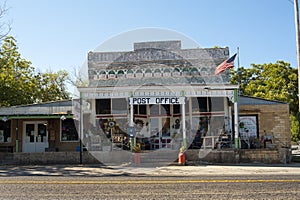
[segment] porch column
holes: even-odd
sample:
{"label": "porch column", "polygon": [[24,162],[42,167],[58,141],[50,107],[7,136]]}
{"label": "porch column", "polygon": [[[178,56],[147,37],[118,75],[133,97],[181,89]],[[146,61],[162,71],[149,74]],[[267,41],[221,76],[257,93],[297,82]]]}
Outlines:
{"label": "porch column", "polygon": [[[181,105],[182,109],[182,123],[183,139],[183,146],[186,151],[187,145],[186,130],[186,125],[185,120],[186,122],[185,106],[185,99]],[[184,91],[181,93],[184,94]]]}
{"label": "porch column", "polygon": [[18,131],[19,123],[18,119],[16,119],[16,152],[19,152],[19,131],[18,133],[19,129]]}
{"label": "porch column", "polygon": [[229,120],[228,119],[229,123],[229,130],[231,134],[233,133],[232,129],[233,131],[232,126],[232,107],[230,106],[229,105],[228,110],[229,116],[228,114]]}
{"label": "porch column", "polygon": [[133,127],[134,126],[133,115],[133,105],[131,102],[130,107],[130,127]]}
{"label": "porch column", "polygon": [[235,147],[237,150],[239,147],[239,131],[238,120],[239,116],[238,111],[238,93],[237,89],[234,89],[234,129],[235,133],[234,137]]}
{"label": "porch column", "polygon": [[79,140],[80,138],[80,164],[84,163],[83,162],[82,160],[84,159],[82,159],[83,153],[83,142],[82,144],[83,136],[83,107],[82,107],[83,105],[82,92],[80,92],[80,130],[79,135],[80,133],[79,137],[80,135]]}
{"label": "porch column", "polygon": [[129,131],[133,133],[127,133],[129,134],[130,142],[130,151],[133,152],[133,149],[136,144],[135,137],[134,131],[135,133],[134,127],[133,112],[134,114],[133,109],[134,107],[132,99],[132,93],[129,99],[130,107],[130,114],[129,127]]}

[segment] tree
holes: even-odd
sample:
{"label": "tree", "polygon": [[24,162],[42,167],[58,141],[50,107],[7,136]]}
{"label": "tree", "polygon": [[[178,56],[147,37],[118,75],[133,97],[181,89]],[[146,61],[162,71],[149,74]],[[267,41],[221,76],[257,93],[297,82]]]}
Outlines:
{"label": "tree", "polygon": [[0,106],[7,106],[25,104],[33,103],[34,101],[33,97],[31,93],[34,90],[38,80],[32,78],[34,75],[34,68],[32,67],[30,62],[25,60],[21,58],[20,54],[17,50],[16,42],[14,38],[9,36],[4,39],[0,54],[0,89],[1,93],[0,102]]}
{"label": "tree", "polygon": [[66,88],[66,84],[65,84],[68,79],[68,72],[64,70],[60,70],[62,71],[54,72],[38,73],[35,77],[35,78],[40,81],[37,83],[37,89],[38,90],[34,91],[34,96],[38,97],[37,98],[36,101],[38,102],[57,101],[55,100],[69,99],[69,93],[68,93]]}
{"label": "tree", "polygon": [[87,87],[89,83],[88,78],[82,71],[82,69],[78,68],[77,70],[75,67],[73,73],[69,75],[68,81],[72,86],[77,87]]}
{"label": "tree", "polygon": [[61,71],[54,73],[49,72],[47,73],[36,73],[34,68],[29,61],[22,58],[19,52],[16,44],[16,40],[12,36],[7,36],[3,41],[0,51],[0,94],[1,92],[0,101],[0,106],[12,106],[16,105],[38,103],[48,101],[53,101],[63,99],[69,99],[69,97],[65,87],[65,82],[67,78],[67,72]]}
{"label": "tree", "polygon": [[[291,67],[290,64],[283,61],[277,61],[276,63],[262,64],[252,64],[251,68],[247,68],[241,67],[237,71],[233,70],[231,72],[231,84],[240,84],[240,90],[241,94],[250,96],[259,97],[271,100],[276,100],[284,102],[289,103],[290,109],[290,119],[297,119],[298,113],[298,78],[297,69]],[[291,127],[291,131],[293,140],[295,141],[300,139],[299,124],[293,121],[293,127]]]}
{"label": "tree", "polygon": [[290,119],[291,133],[291,137],[292,141],[296,142],[299,141],[299,134],[300,130],[299,129],[299,119],[297,119],[297,117],[293,115],[290,115]]}
{"label": "tree", "polygon": [[291,113],[296,114],[298,111],[298,88],[297,69],[291,67],[290,64],[283,61],[277,61],[276,63],[262,64],[251,64],[252,68],[239,68],[238,71],[231,71],[231,83],[236,84],[240,84],[240,88],[241,94],[273,100],[276,100],[286,102],[290,104],[290,109]]}

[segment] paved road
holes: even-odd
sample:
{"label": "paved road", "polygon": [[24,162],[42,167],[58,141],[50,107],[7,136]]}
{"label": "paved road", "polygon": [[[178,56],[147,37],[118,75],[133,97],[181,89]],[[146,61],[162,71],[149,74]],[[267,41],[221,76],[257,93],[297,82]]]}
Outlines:
{"label": "paved road", "polygon": [[296,166],[206,166],[173,166],[157,168],[143,168],[139,167],[135,168],[87,166],[33,166],[15,167],[0,167],[0,199],[99,199],[214,199],[299,199],[300,193],[300,167]]}

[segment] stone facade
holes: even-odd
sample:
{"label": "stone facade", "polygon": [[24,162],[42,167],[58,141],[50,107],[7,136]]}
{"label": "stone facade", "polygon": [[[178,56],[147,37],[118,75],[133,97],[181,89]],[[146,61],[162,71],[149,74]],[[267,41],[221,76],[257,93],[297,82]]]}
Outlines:
{"label": "stone facade", "polygon": [[259,125],[258,130],[259,130],[258,134],[259,138],[266,136],[270,136],[272,140],[272,144],[274,144],[273,148],[280,148],[285,147],[290,148],[291,144],[290,122],[289,119],[289,105],[285,103],[275,103],[277,104],[254,105],[239,105],[240,111],[240,115],[258,115],[258,123]]}
{"label": "stone facade", "polygon": [[[15,153],[6,155],[2,155],[2,157],[0,153],[0,164],[5,165],[37,165],[58,164],[79,164],[80,162],[80,156],[79,152],[71,152],[65,151],[67,152],[53,152],[31,153]],[[82,163],[87,164],[98,164],[101,163],[92,156],[92,155],[87,152],[83,152],[82,157]]]}
{"label": "stone facade", "polygon": [[215,67],[228,58],[229,54],[229,48],[181,49],[181,45],[180,41],[162,41],[160,42],[150,42],[134,43],[134,51],[124,52],[89,52],[88,57],[88,72],[91,87],[110,86],[123,86],[152,84],[171,85],[204,84],[220,83],[229,84],[228,71],[219,76],[214,75]]}

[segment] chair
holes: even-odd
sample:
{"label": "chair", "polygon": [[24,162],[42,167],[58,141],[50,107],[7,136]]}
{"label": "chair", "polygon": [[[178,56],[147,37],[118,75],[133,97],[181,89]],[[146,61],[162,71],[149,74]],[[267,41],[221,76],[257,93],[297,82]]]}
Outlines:
{"label": "chair", "polygon": [[273,139],[272,135],[265,135],[263,139],[264,144],[264,148],[266,148],[271,146],[273,145],[267,145],[269,144],[273,144]]}

